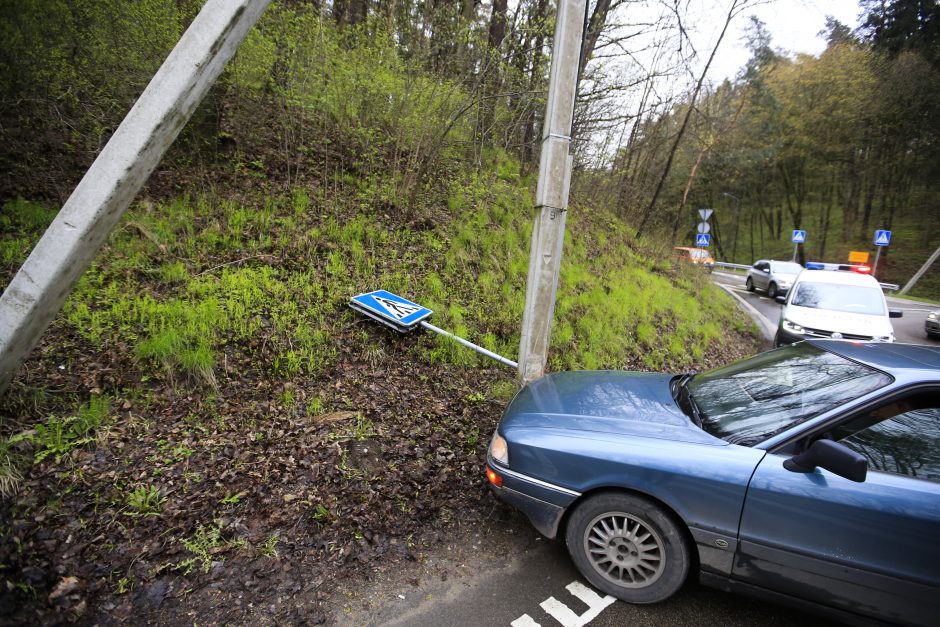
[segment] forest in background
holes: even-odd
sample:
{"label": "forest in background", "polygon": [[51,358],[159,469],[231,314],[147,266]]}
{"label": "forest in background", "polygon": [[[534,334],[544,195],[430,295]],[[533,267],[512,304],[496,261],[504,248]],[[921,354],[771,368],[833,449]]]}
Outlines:
{"label": "forest in background", "polygon": [[[934,0],[860,0],[861,26],[856,32],[831,18],[827,24],[827,48],[819,57],[786,55],[757,19],[749,23],[750,62],[734,80],[713,84],[706,73],[712,50],[694,50],[689,41],[688,5],[660,0],[596,0],[589,3],[574,135],[576,163],[571,202],[577,208],[605,207],[621,217],[639,236],[676,245],[691,244],[699,208],[713,208],[713,246],[717,259],[747,264],[759,257],[789,258],[791,229],[806,229],[808,242],[798,250],[800,260],[844,261],[850,249],[873,252],[874,229],[892,229],[895,238],[883,252],[879,279],[903,284],[938,245],[938,128],[940,124],[940,9]],[[302,177],[316,139],[304,133],[338,133],[395,163],[384,183],[406,211],[414,211],[433,162],[452,158],[455,167],[479,168],[489,150],[511,154],[524,175],[536,170],[553,31],[554,3],[547,0],[441,2],[414,0],[285,1],[273,4],[171,153],[166,163],[193,167],[237,154],[246,168],[259,167],[252,152],[262,130],[277,134],[281,159],[295,178]],[[63,201],[200,6],[199,0],[5,1],[0,2],[0,133],[5,149],[0,158],[0,197]],[[715,13],[736,21],[754,0],[715,2]],[[927,274],[917,292],[931,297],[940,290],[939,270]],[[257,116],[283,112],[267,129],[259,129]]]}

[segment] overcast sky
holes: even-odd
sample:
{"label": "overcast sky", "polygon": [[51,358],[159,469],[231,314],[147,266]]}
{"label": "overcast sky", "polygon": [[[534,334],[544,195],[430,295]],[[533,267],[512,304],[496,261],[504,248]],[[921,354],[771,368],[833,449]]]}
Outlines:
{"label": "overcast sky", "polygon": [[[749,23],[748,15],[755,15],[767,25],[772,37],[772,46],[794,53],[820,54],[825,49],[825,40],[817,34],[824,29],[826,16],[831,15],[852,29],[858,26],[859,5],[857,0],[776,0],[745,11],[734,19],[709,72],[709,79],[713,82],[718,82],[725,78],[732,78],[744,65],[749,57],[743,38],[745,29]],[[720,31],[729,0],[701,0],[702,20],[697,24],[698,36],[696,43],[700,57],[706,59]]]}

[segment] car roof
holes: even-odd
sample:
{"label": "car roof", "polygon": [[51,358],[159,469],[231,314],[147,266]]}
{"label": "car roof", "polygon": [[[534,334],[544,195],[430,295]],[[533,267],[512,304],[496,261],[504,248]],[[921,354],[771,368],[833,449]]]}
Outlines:
{"label": "car roof", "polygon": [[898,343],[869,343],[834,340],[808,340],[808,342],[830,352],[838,354],[881,370],[891,371],[910,370],[935,370],[940,379],[940,346],[921,345]]}
{"label": "car roof", "polygon": [[875,278],[870,275],[849,271],[827,270],[807,270],[800,273],[797,280],[801,283],[806,282],[846,285],[874,286],[880,288],[880,286]]}

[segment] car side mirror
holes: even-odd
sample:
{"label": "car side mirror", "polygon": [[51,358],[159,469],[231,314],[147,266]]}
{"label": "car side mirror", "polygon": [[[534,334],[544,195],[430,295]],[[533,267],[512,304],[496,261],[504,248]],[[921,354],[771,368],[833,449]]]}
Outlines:
{"label": "car side mirror", "polygon": [[889,310],[889,317],[892,318],[899,318],[903,317],[903,311],[901,310]]}
{"label": "car side mirror", "polygon": [[866,457],[837,442],[825,439],[818,439],[807,450],[784,461],[784,468],[792,472],[803,473],[809,473],[820,467],[846,479],[857,482],[864,482],[867,476],[868,462]]}
{"label": "car side mirror", "polygon": [[774,300],[778,303],[783,304],[787,303],[786,302],[786,296],[784,295],[777,295]]}

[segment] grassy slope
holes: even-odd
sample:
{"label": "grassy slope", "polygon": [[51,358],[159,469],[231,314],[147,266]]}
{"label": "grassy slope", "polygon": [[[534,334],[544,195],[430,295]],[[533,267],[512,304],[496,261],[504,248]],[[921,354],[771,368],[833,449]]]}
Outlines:
{"label": "grassy slope", "polygon": [[[433,308],[435,324],[511,357],[517,351],[528,259],[529,233],[533,211],[528,182],[484,173],[451,181],[435,225],[401,225],[389,214],[373,210],[368,192],[311,198],[302,188],[289,197],[266,197],[254,203],[219,197],[177,198],[160,204],[140,203],[127,216],[68,301],[52,332],[78,334],[94,351],[126,350],[134,366],[173,383],[193,381],[212,386],[227,375],[229,353],[240,353],[260,376],[315,379],[335,362],[335,338],[357,318],[345,307],[353,294],[385,288]],[[558,293],[551,368],[695,369],[730,342],[737,344],[750,333],[749,321],[695,269],[676,265],[655,251],[630,247],[626,228],[613,218],[574,206],[570,214]],[[9,255],[18,258],[52,212],[18,201],[5,208],[14,236],[4,240]],[[484,358],[441,339],[408,359],[474,366]]]}
{"label": "grassy slope", "polygon": [[[512,358],[517,351],[532,213],[530,183],[494,169],[451,179],[440,196],[435,219],[402,224],[388,211],[374,210],[372,188],[250,199],[215,195],[136,204],[118,227],[2,401],[4,439],[1,561],[9,584],[0,603],[17,610],[16,619],[41,621],[114,606],[120,616],[142,613],[154,622],[183,620],[191,612],[220,621],[250,622],[260,618],[235,602],[260,562],[286,571],[251,591],[255,607],[267,607],[278,597],[304,589],[318,608],[342,575],[396,556],[410,559],[421,531],[472,520],[493,508],[479,472],[490,430],[514,387],[513,372],[436,335],[398,335],[361,317],[347,307],[350,295],[383,287],[432,307],[435,323]],[[609,216],[576,207],[571,212],[559,287],[550,367],[689,370],[717,364],[758,350],[750,321],[702,273],[627,244],[625,227]],[[53,213],[29,202],[7,204],[4,248],[17,262]],[[72,604],[45,604],[65,575],[81,582]],[[166,588],[168,600],[157,609],[139,603]]]}

